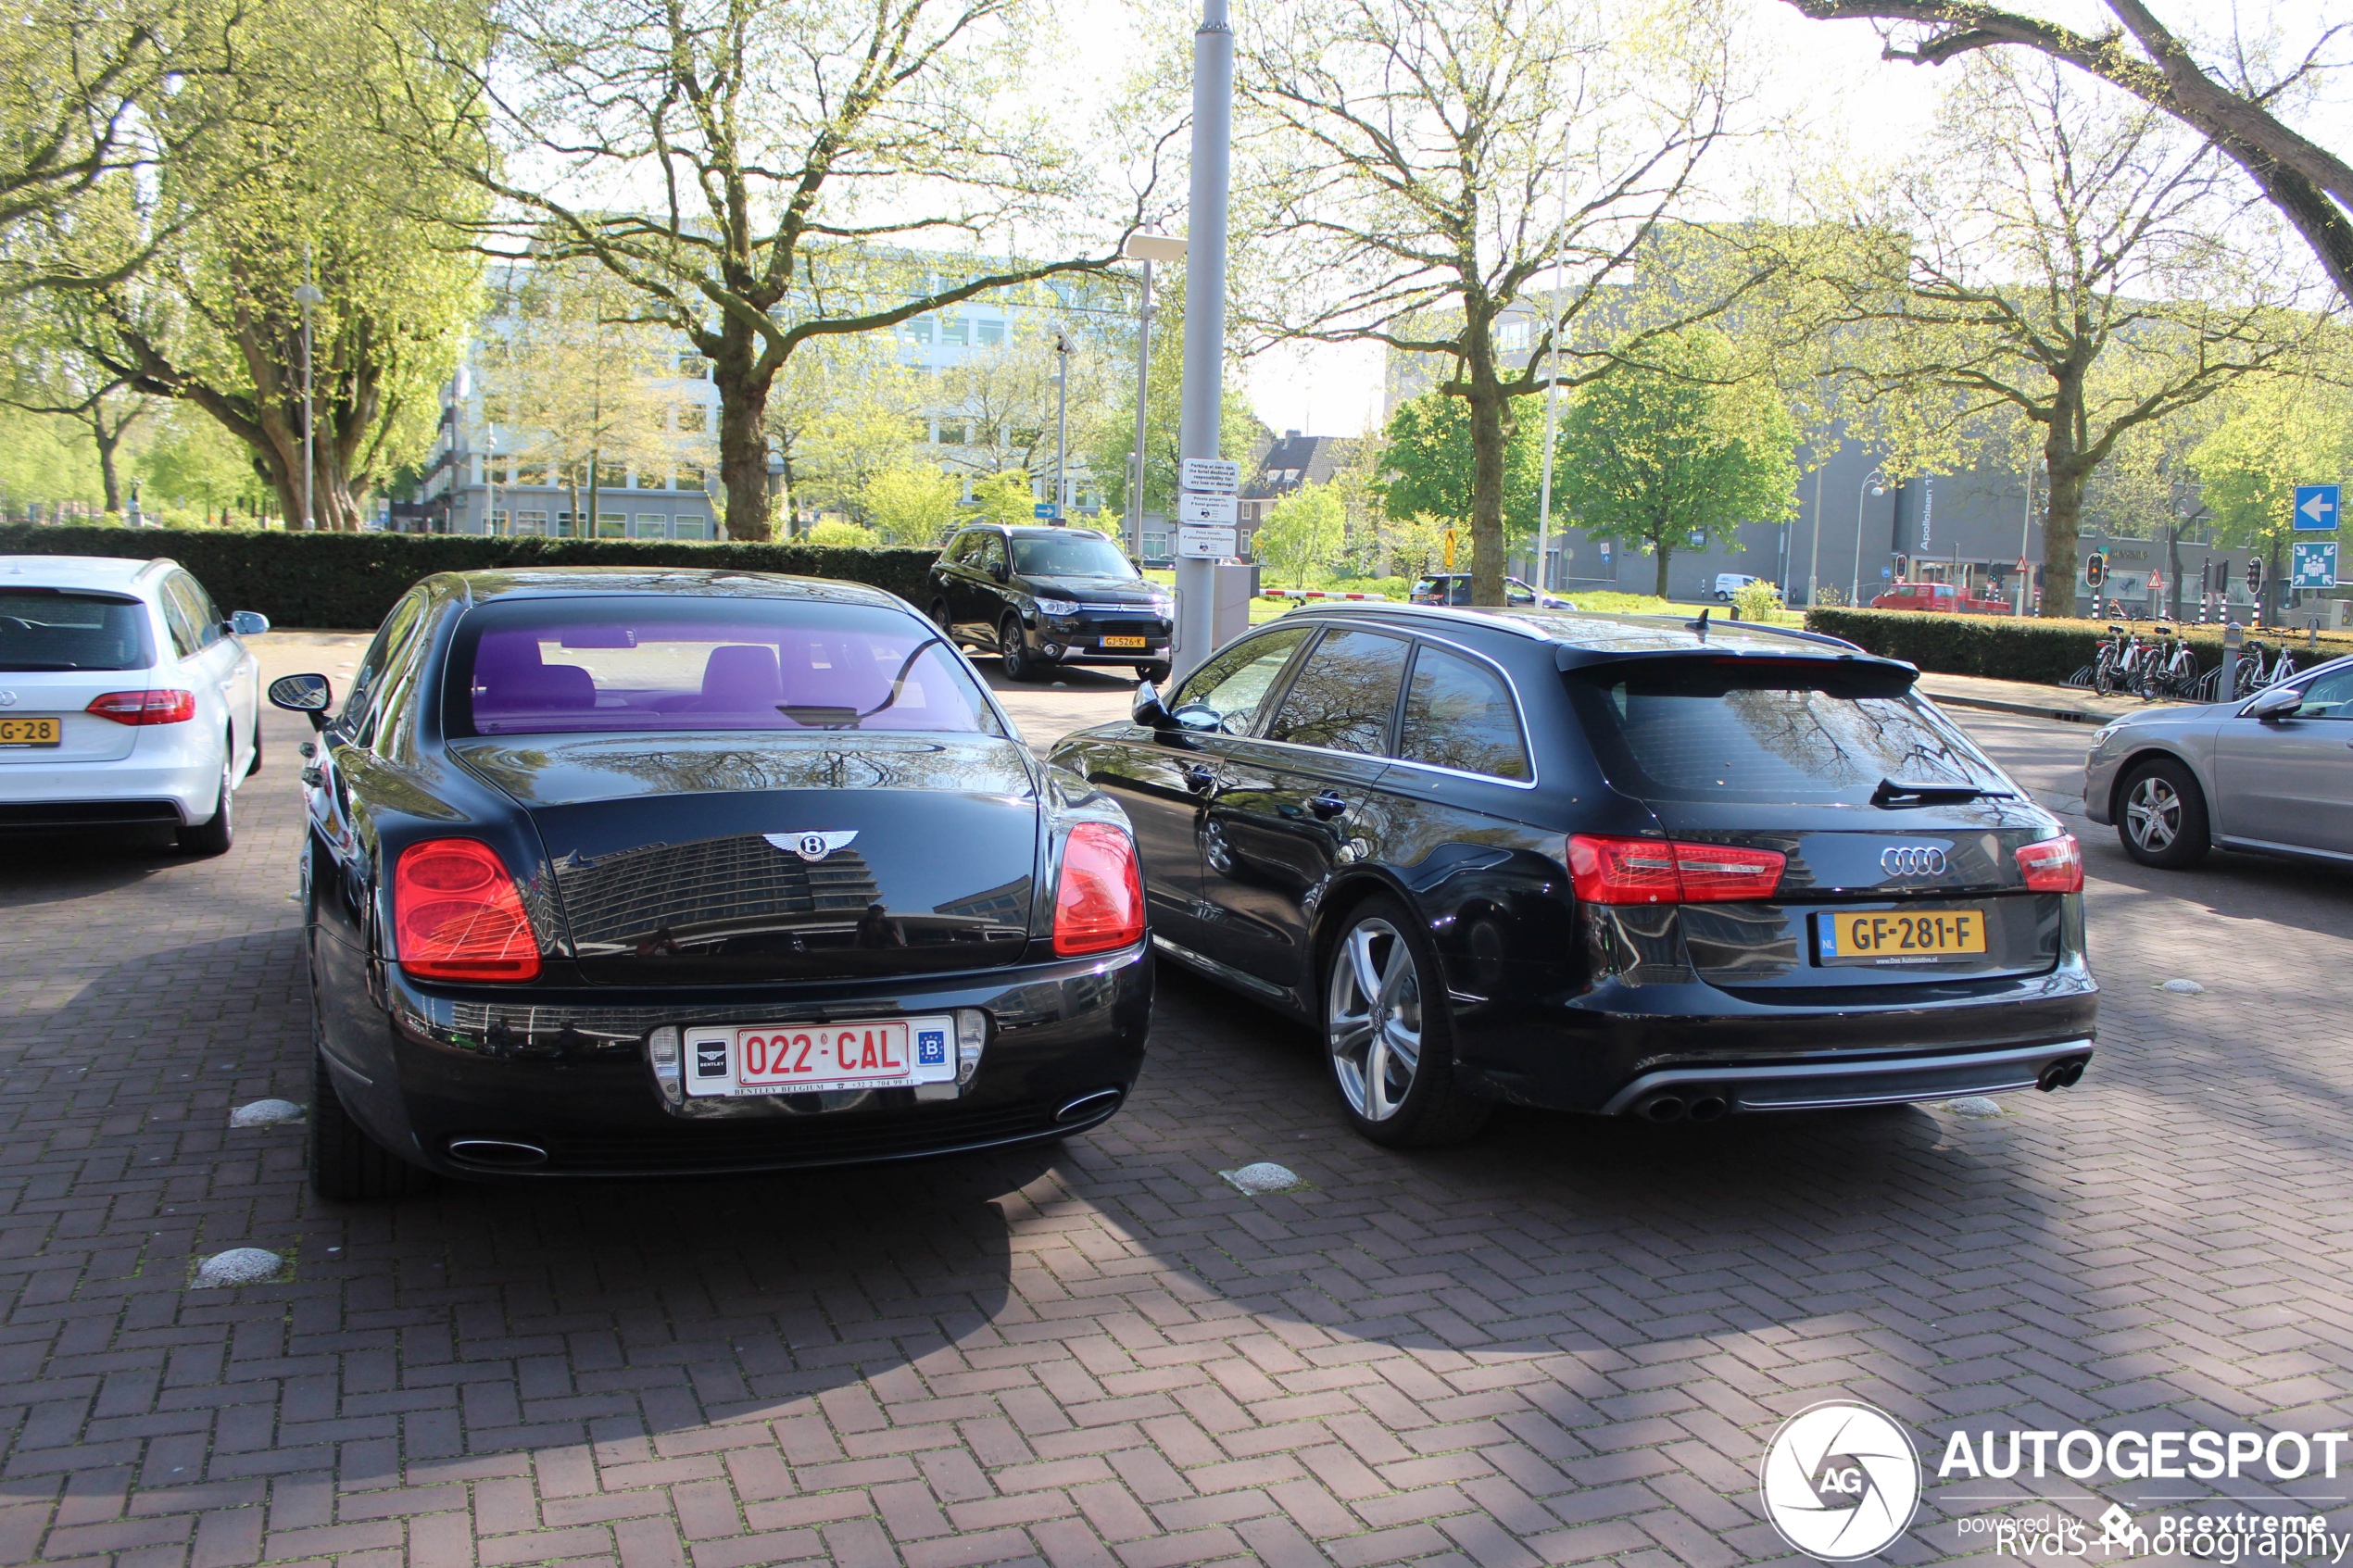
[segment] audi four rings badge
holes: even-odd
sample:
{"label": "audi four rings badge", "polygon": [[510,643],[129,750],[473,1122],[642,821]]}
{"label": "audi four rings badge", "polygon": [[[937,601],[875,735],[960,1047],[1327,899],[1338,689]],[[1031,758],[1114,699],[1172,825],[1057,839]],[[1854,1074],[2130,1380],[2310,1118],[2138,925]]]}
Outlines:
{"label": "audi four rings badge", "polygon": [[1909,877],[1941,875],[1946,871],[1946,857],[1944,849],[1929,847],[1889,847],[1881,855],[1881,863],[1886,875],[1893,877]]}

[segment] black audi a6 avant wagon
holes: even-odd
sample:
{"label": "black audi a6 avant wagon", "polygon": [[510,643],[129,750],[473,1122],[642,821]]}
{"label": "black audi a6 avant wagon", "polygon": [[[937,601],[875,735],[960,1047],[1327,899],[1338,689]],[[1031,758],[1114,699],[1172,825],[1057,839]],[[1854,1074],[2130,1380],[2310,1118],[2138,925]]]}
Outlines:
{"label": "black audi a6 avant wagon", "polygon": [[2096,989],[2085,965],[2078,843],[1912,687],[1916,670],[1824,636],[1698,619],[1353,605],[1297,611],[1220,649],[1166,699],[1142,689],[1133,719],[1073,734],[1051,755],[1125,806],[1141,849],[1153,942],[1164,956],[1319,1028],[1347,1115],[1371,1139],[1403,1146],[1467,1136],[1497,1101],[1667,1121],[1759,1110],[1880,1104],[2072,1084],[2092,1056]]}
{"label": "black audi a6 avant wagon", "polygon": [[1151,963],[1133,839],[1115,804],[1031,756],[963,658],[907,604],[866,588],[750,573],[587,570],[442,574],[413,587],[384,622],[335,717],[324,676],[288,676],[271,696],[319,723],[302,871],[318,1036],[311,1179],[329,1197],[390,1195],[427,1173],[539,1177],[749,1170],[886,1159],[1063,1136],[1113,1115],[1136,1078],[1149,1022]]}

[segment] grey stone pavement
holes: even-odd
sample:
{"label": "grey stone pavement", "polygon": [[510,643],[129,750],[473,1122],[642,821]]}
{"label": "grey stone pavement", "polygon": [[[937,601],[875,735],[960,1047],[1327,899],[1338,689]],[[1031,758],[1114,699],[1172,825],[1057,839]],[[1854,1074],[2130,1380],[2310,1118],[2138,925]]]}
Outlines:
{"label": "grey stone pavement", "polygon": [[[1654,1128],[1511,1112],[1469,1148],[1400,1156],[1344,1133],[1303,1033],[1178,975],[1166,978],[1139,1094],[1107,1127],[1048,1151],[786,1178],[523,1190],[456,1185],[388,1207],[325,1205],[302,1185],[300,1129],[229,1129],[230,1109],[263,1096],[307,1098],[308,1023],[294,903],[298,721],[274,715],[233,852],[213,862],[63,842],[0,851],[0,1562],[206,1568],[251,1563],[745,1565],[1577,1562],[1699,1568],[1790,1556],[1760,1512],[1755,1467],[1777,1422],[1819,1399],[1869,1399],[1911,1427],[1931,1467],[1954,1428],[2344,1430],[2353,1411],[2353,1303],[2347,1292],[2353,878],[2226,855],[2188,874],[2139,870],[2087,825],[2092,944],[2107,993],[2098,1060],[2077,1089],[2012,1098],[1990,1119],[1921,1109]],[[1884,1555],[1901,1563],[1991,1554],[1959,1522],[1994,1512],[2155,1512],[2151,1483],[1935,1482],[1914,1528]],[[2068,804],[2083,727],[1982,713],[1962,718],[2046,800]],[[1121,683],[1081,674],[1016,699],[1032,734],[1125,706]],[[188,1289],[195,1261],[245,1244],[285,1253],[291,1278],[236,1289]],[[1305,1191],[1250,1199],[1215,1173],[1267,1157],[1301,1171]],[[271,637],[272,671],[349,665],[354,639]],[[2344,1518],[2347,1481],[2231,1486],[2229,1498],[2294,1496]]]}

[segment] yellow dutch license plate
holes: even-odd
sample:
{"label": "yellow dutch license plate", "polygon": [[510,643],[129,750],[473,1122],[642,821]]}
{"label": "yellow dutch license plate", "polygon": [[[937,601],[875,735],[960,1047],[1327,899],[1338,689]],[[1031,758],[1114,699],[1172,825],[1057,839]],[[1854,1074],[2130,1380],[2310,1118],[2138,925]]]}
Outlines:
{"label": "yellow dutch license plate", "polygon": [[1148,639],[1140,636],[1113,636],[1107,635],[1101,639],[1102,646],[1106,648],[1144,648],[1149,646]]}
{"label": "yellow dutch license plate", "polygon": [[60,745],[60,721],[55,717],[39,718],[0,719],[0,746],[56,746]]}
{"label": "yellow dutch license plate", "polygon": [[1818,917],[1820,960],[1881,963],[1926,962],[1949,958],[1982,955],[1987,952],[1986,914],[1980,909],[1904,911],[1841,912]]}

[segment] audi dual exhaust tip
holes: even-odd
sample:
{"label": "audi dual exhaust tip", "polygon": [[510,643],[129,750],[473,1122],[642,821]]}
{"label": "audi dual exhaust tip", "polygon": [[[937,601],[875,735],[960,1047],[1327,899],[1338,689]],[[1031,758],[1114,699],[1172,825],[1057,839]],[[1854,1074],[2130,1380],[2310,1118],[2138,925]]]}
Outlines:
{"label": "audi dual exhaust tip", "polygon": [[2070,1058],[2051,1063],[2043,1069],[2036,1081],[2037,1090],[2050,1092],[2073,1085],[2080,1081],[2088,1063],[2088,1058]]}
{"label": "audi dual exhaust tip", "polygon": [[1718,1119],[1728,1113],[1732,1107],[1724,1096],[1704,1092],[1688,1098],[1672,1093],[1655,1095],[1640,1101],[1634,1109],[1634,1114],[1642,1119],[1661,1123],[1682,1120],[1704,1123]]}

